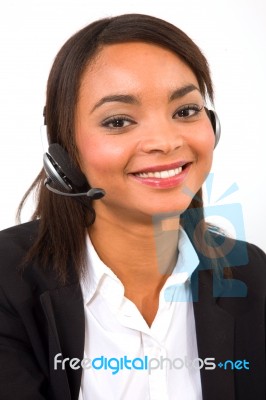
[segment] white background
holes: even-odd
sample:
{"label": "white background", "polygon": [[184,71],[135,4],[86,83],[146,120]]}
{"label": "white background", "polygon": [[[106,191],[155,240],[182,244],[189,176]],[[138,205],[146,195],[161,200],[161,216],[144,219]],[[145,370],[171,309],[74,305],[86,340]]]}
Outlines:
{"label": "white background", "polygon": [[[222,125],[222,138],[215,152],[215,158],[213,167],[214,181],[210,203],[205,204],[212,205],[233,184],[238,185],[238,190],[216,204],[240,203],[244,217],[245,234],[240,237],[256,244],[266,251],[266,236],[264,227],[266,220],[265,204],[266,196],[265,183],[266,179],[265,156],[266,131],[265,127],[266,83],[266,2],[262,0],[172,0],[137,0],[133,1],[111,0],[2,0],[0,8],[0,49],[1,53],[0,74],[0,181],[1,188],[0,205],[0,230],[15,224],[16,209],[22,196],[42,167],[42,147],[40,135],[40,127],[43,123],[42,112],[45,101],[45,89],[47,77],[53,60],[60,47],[75,32],[95,19],[129,12],[150,14],[168,20],[186,32],[201,48],[209,61],[216,92],[215,103]],[[23,221],[27,221],[33,209],[32,199],[23,214]],[[218,223],[223,222],[229,226],[225,219],[217,218]]]}

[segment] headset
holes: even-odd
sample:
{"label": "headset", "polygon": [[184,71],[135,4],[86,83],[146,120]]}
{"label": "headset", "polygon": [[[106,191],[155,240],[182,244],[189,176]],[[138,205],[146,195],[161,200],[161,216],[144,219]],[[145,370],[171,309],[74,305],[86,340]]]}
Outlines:
{"label": "headset", "polygon": [[[44,169],[47,177],[44,183],[47,188],[54,193],[65,196],[70,196],[75,197],[86,196],[90,199],[96,200],[101,198],[105,195],[105,191],[100,188],[89,188],[89,186],[86,178],[79,168],[74,165],[74,163],[68,154],[61,145],[57,143],[54,143],[49,146],[48,151],[44,154],[43,159]],[[216,112],[205,107],[205,110],[211,122],[215,137],[215,143],[214,148],[216,147],[220,139],[221,133],[221,125],[218,116]],[[45,108],[44,110],[44,116],[45,114]]]}
{"label": "headset", "polygon": [[102,198],[105,194],[105,190],[98,188],[92,188],[85,192],[85,190],[89,188],[87,180],[84,174],[76,167],[68,154],[60,144],[54,143],[49,146],[48,151],[44,154],[43,159],[44,169],[47,177],[44,183],[47,188],[54,193],[59,195],[76,197],[87,196],[88,198],[96,200]]}
{"label": "headset", "polygon": [[213,129],[215,137],[215,142],[214,147],[215,149],[218,144],[221,136],[221,124],[217,114],[214,110],[211,110],[206,107],[205,106],[205,110],[211,122]]}

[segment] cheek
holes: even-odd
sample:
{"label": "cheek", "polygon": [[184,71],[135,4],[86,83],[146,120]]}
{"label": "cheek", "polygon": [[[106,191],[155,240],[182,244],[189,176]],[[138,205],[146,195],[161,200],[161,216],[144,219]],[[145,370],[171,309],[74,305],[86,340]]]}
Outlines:
{"label": "cheek", "polygon": [[97,185],[108,177],[112,177],[118,170],[123,170],[124,148],[120,145],[115,145],[112,139],[102,136],[91,135],[87,134],[88,135],[77,135],[77,145],[79,156],[80,166],[83,172],[92,186]]}
{"label": "cheek", "polygon": [[[213,153],[215,142],[215,137],[214,132],[210,123],[207,121],[203,126],[200,133],[192,138],[190,143],[196,155],[197,160],[201,162],[203,164],[209,165],[212,161]],[[201,133],[204,132],[204,134]]]}
{"label": "cheek", "polygon": [[193,152],[195,157],[195,164],[188,184],[193,193],[198,191],[198,190],[203,184],[209,173],[211,169],[213,156],[213,152],[215,141],[215,136],[211,125],[207,121],[203,125],[201,129],[198,134],[194,135],[191,139],[189,144],[190,148]]}

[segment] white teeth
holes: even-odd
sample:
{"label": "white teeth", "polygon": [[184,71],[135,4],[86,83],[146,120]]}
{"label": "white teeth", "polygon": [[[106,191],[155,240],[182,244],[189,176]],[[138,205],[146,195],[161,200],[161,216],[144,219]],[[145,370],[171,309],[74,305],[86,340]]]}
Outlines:
{"label": "white teeth", "polygon": [[161,173],[160,173],[162,178],[168,178],[169,176],[168,171],[161,171]]}
{"label": "white teeth", "polygon": [[182,167],[177,168],[169,170],[152,172],[144,172],[136,174],[135,175],[141,178],[158,178],[163,179],[175,176],[181,173],[182,171]]}
{"label": "white teeth", "polygon": [[168,171],[169,177],[175,176],[175,170],[170,170]]}

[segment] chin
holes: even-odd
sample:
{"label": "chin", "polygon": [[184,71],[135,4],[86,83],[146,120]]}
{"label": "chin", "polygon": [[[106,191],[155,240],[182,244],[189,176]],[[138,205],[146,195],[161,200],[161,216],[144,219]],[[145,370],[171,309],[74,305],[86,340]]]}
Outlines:
{"label": "chin", "polygon": [[179,216],[181,214],[188,208],[190,204],[192,199],[190,197],[189,201],[179,202],[172,204],[167,203],[165,204],[160,204],[156,205],[151,203],[148,209],[148,214],[152,217],[156,215],[165,214],[175,215]]}

